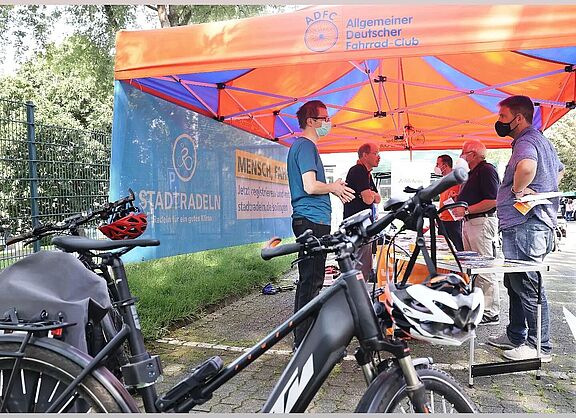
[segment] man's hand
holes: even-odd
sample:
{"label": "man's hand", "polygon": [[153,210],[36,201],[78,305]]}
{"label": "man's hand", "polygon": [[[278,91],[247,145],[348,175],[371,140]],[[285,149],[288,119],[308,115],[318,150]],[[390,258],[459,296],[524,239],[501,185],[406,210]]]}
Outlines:
{"label": "man's hand", "polygon": [[343,203],[347,203],[353,200],[355,196],[354,190],[347,186],[343,180],[339,178],[334,182],[330,184],[330,192],[340,198]]}
{"label": "man's hand", "polygon": [[529,195],[535,194],[537,193],[528,187],[525,188],[525,189],[519,192],[514,194],[516,199],[519,199],[524,196]]}
{"label": "man's hand", "polygon": [[467,208],[461,207],[456,207],[452,209],[451,210],[451,211],[453,215],[456,219],[454,220],[459,220],[463,218],[465,215],[465,209]]}

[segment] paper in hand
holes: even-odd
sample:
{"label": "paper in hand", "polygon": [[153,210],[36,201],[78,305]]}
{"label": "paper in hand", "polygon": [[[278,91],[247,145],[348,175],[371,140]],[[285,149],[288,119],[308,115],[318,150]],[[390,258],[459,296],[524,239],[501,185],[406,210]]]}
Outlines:
{"label": "paper in hand", "polygon": [[553,203],[546,199],[543,199],[539,200],[533,200],[524,202],[520,201],[516,201],[513,206],[515,208],[523,215],[525,215],[534,207],[541,204],[551,204]]}

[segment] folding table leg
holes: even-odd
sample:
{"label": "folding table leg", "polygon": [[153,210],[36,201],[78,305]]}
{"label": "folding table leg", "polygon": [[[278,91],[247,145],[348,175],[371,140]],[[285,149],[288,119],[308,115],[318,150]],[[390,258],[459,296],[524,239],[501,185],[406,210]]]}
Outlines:
{"label": "folding table leg", "polygon": [[[541,359],[541,326],[542,316],[541,312],[542,296],[542,279],[541,272],[538,271],[537,274],[538,279],[537,296],[537,325],[536,323],[537,329],[537,357]],[[541,368],[538,368],[536,372],[536,378],[538,381],[541,377]]]}
{"label": "folding table leg", "polygon": [[473,387],[473,381],[472,368],[474,364],[474,358],[475,340],[476,336],[474,336],[470,338],[469,353],[469,358],[468,377],[468,381],[469,387]]}

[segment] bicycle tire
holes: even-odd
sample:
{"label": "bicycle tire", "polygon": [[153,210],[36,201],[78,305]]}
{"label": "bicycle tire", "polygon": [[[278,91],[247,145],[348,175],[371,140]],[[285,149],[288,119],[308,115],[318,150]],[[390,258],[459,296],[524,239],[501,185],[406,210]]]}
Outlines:
{"label": "bicycle tire", "polygon": [[[20,368],[20,373],[11,389],[10,393],[6,393],[8,380],[16,358],[4,354],[0,356],[0,401],[6,398],[5,412],[16,413],[45,412],[65,389],[68,385],[81,371],[82,367],[70,359],[54,351],[30,344],[26,348]],[[125,403],[117,400],[117,395],[113,394],[92,372],[76,387],[77,398],[70,402],[66,402],[60,412],[86,412],[109,413],[134,412],[134,409]],[[17,351],[20,343],[0,341],[0,352],[4,353]]]}
{"label": "bicycle tire", "polygon": [[[371,383],[358,405],[355,412],[360,413],[413,413],[414,411],[408,396],[406,383],[399,368],[389,373],[382,373]],[[473,413],[478,412],[474,404],[450,375],[440,370],[428,367],[430,368],[417,368],[417,372],[426,389],[426,398],[430,403],[432,413]]]}

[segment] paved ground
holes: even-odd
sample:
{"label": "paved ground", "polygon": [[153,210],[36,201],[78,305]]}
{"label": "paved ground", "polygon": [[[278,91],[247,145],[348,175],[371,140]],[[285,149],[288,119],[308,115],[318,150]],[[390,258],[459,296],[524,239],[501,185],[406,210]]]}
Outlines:
{"label": "paved ground", "polygon": [[[431,356],[439,367],[451,373],[463,386],[482,412],[491,413],[531,412],[548,413],[576,413],[576,344],[563,313],[563,306],[576,315],[576,221],[569,224],[568,237],[559,251],[552,253],[546,260],[552,270],[544,276],[552,316],[553,361],[543,366],[541,380],[536,380],[534,372],[527,372],[475,378],[475,385],[470,389],[467,384],[468,346],[457,348],[438,346],[415,342],[410,344],[415,356]],[[161,392],[181,379],[186,371],[210,356],[220,355],[227,364],[244,349],[254,344],[276,326],[288,318],[292,310],[294,292],[283,292],[269,297],[256,292],[209,314],[195,322],[174,331],[168,336],[152,345],[151,351],[161,355],[165,369],[165,380],[160,386]],[[289,351],[292,341],[290,336],[216,392],[212,400],[196,408],[200,412],[258,412],[289,359]],[[337,412],[353,412],[366,387],[361,371],[353,360],[344,360],[333,371],[309,407],[308,412],[324,413]],[[506,319],[500,325],[480,328],[477,333],[478,343],[475,352],[477,362],[500,361],[500,350],[484,345],[488,335],[503,332]],[[503,316],[507,317],[507,294],[503,285],[501,293]],[[295,276],[292,271],[285,279],[288,283]],[[349,353],[355,348],[352,342]]]}

